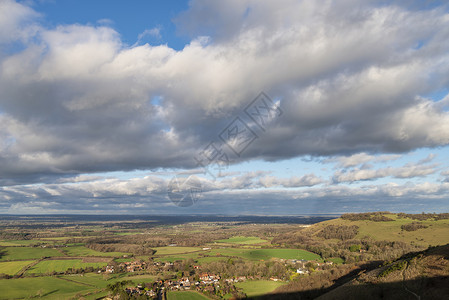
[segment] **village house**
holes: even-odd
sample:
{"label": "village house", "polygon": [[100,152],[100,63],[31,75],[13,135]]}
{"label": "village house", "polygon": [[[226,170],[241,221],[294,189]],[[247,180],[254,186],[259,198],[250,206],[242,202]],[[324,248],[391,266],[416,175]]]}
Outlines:
{"label": "village house", "polygon": [[220,280],[220,276],[212,274],[204,273],[200,275],[199,279],[205,283],[207,284],[208,283],[218,282]]}
{"label": "village house", "polygon": [[106,266],[106,268],[105,272],[108,273],[114,273],[114,266],[108,266],[110,265]]}
{"label": "village house", "polygon": [[127,272],[133,272],[140,271],[145,269],[146,264],[147,263],[138,261],[135,261],[131,262],[125,262],[120,264],[119,266],[126,269]]}
{"label": "village house", "polygon": [[297,274],[307,274],[310,272],[306,269],[302,268],[298,268],[296,271]]}

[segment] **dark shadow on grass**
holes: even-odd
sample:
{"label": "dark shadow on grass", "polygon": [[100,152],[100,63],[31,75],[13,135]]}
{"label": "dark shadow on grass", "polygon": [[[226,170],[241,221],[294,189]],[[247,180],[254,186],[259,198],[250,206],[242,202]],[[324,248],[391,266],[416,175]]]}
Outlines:
{"label": "dark shadow on grass", "polygon": [[270,294],[262,296],[246,298],[256,300],[288,300],[292,299],[307,300],[311,299],[326,300],[363,300],[380,299],[423,300],[444,300],[449,299],[449,276],[438,276],[436,277],[425,277],[413,280],[374,284],[370,283],[356,283],[348,284],[334,288],[318,289],[314,289],[297,292],[288,293]]}

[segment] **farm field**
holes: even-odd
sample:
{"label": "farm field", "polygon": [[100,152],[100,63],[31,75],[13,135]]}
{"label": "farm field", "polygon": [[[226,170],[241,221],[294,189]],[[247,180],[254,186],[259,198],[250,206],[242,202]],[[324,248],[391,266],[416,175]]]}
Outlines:
{"label": "farm field", "polygon": [[121,257],[124,255],[130,255],[130,253],[116,252],[102,252],[90,249],[84,246],[78,246],[80,245],[76,246],[71,246],[63,249],[63,252],[67,254],[67,256],[95,256],[116,257]]}
{"label": "farm field", "polygon": [[29,260],[27,261],[16,261],[4,262],[0,262],[0,274],[3,273],[9,275],[14,275],[20,271],[21,269],[30,264],[34,261],[33,260]]}
{"label": "farm field", "polygon": [[0,299],[19,299],[35,297],[43,297],[46,299],[66,299],[80,292],[94,289],[88,286],[79,284],[54,277],[38,277],[36,278],[31,278],[9,279],[0,280]]}
{"label": "farm field", "polygon": [[92,263],[86,263],[82,262],[82,259],[70,259],[66,260],[45,260],[40,262],[26,271],[27,274],[43,274],[51,272],[64,272],[70,268],[75,269],[85,268],[89,267],[98,268],[104,267],[108,264],[104,262]]}
{"label": "farm field", "polygon": [[103,276],[102,274],[88,273],[89,274],[79,275],[81,274],[66,275],[58,276],[63,279],[68,280],[82,284],[91,285],[101,289],[106,287],[109,284],[125,280],[130,280],[136,283],[143,281],[151,281],[155,280],[155,276],[149,275],[141,275],[127,276],[126,274],[112,275]]}
{"label": "farm field", "polygon": [[289,259],[317,260],[321,260],[321,257],[318,255],[304,250],[296,249],[260,249],[256,250],[253,250],[248,253],[251,258],[256,259],[268,259],[272,258]]}
{"label": "farm field", "polygon": [[273,291],[277,288],[285,284],[284,282],[274,281],[261,280],[259,281],[248,281],[236,283],[235,286],[243,289],[243,292],[247,294],[248,297],[251,297],[263,295],[269,293]]}
{"label": "farm field", "polygon": [[218,240],[215,242],[220,243],[239,244],[244,245],[248,245],[259,244],[269,242],[266,240],[262,239],[258,237],[253,237],[235,236],[237,237],[232,237],[228,239]]}
{"label": "farm field", "polygon": [[156,251],[155,255],[157,256],[164,255],[183,254],[193,252],[202,251],[202,248],[198,247],[182,247],[172,246],[169,246],[165,247],[155,247],[151,249],[157,250]]}
{"label": "farm field", "polygon": [[167,299],[170,300],[208,300],[209,298],[198,293],[193,291],[172,291],[167,294]]}
{"label": "farm field", "polygon": [[2,250],[6,252],[6,254],[0,258],[0,261],[23,260],[37,259],[45,257],[53,257],[64,256],[62,253],[55,249],[45,248],[23,247],[6,247]]}
{"label": "farm field", "polygon": [[268,260],[272,258],[289,259],[319,260],[322,258],[318,255],[304,250],[296,249],[260,249],[252,250],[254,249],[231,248],[226,248],[222,249],[212,249],[210,255],[213,255],[230,256],[230,257],[235,256],[251,260]]}
{"label": "farm field", "polygon": [[202,251],[200,252],[193,252],[182,254],[169,255],[160,257],[154,259],[155,261],[168,262],[173,262],[179,260],[193,259],[196,260],[200,258],[200,254],[205,253]]}
{"label": "farm field", "polygon": [[206,263],[219,261],[223,261],[229,259],[226,257],[216,257],[210,256],[212,257],[200,257],[196,259],[198,262],[198,264],[202,264]]}
{"label": "farm field", "polygon": [[39,243],[43,241],[35,240],[11,240],[9,241],[0,241],[0,246],[27,246]]}

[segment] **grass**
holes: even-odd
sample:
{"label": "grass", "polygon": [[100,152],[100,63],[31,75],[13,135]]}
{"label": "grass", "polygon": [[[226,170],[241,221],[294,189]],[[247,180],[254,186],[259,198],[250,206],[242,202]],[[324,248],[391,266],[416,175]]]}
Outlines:
{"label": "grass", "polygon": [[191,252],[189,253],[179,254],[167,256],[159,257],[154,259],[155,261],[172,262],[179,260],[193,259],[196,260],[198,259],[201,252]]}
{"label": "grass", "polygon": [[54,277],[38,277],[36,278],[6,279],[0,281],[0,299],[30,298],[34,296],[43,295],[47,299],[67,299],[69,295],[73,295],[79,292],[88,290],[93,288],[88,286],[67,281]]}
{"label": "grass", "polygon": [[4,250],[6,251],[6,255],[2,256],[0,259],[0,261],[24,260],[37,259],[45,257],[63,256],[63,254],[56,249],[46,248],[21,247],[20,247],[6,247]]}
{"label": "grass", "polygon": [[140,232],[115,232],[112,234],[120,236],[125,236],[134,235],[143,234]]}
{"label": "grass", "polygon": [[215,242],[222,243],[239,244],[246,245],[259,244],[269,242],[266,240],[264,240],[258,237],[253,237],[235,236],[237,237],[232,237],[228,239],[218,240]]}
{"label": "grass", "polygon": [[20,271],[23,268],[28,265],[32,263],[34,261],[30,260],[32,261],[21,261],[1,262],[0,265],[0,273],[2,273],[10,275],[14,275]]}
{"label": "grass", "polygon": [[343,264],[344,262],[344,260],[342,258],[338,257],[334,258],[329,258],[326,260],[333,262],[335,264]]}
{"label": "grass", "polygon": [[256,250],[249,251],[249,257],[256,259],[267,259],[271,258],[290,259],[318,260],[321,260],[321,257],[318,255],[304,250],[296,249],[260,249]]}
{"label": "grass", "polygon": [[397,218],[397,214],[386,214],[385,216],[394,219],[394,221],[382,222],[377,222],[362,220],[356,221],[352,221],[340,219],[336,219],[323,222],[316,224],[309,229],[315,231],[316,231],[328,225],[355,225],[359,226],[359,232],[355,238],[358,239],[368,236],[376,240],[399,241],[408,243],[412,243],[423,246],[433,245],[432,246],[448,244],[449,242],[449,220],[440,220],[436,221],[432,220],[428,220],[420,222],[424,225],[428,226],[428,228],[419,229],[411,232],[401,230],[401,226],[405,224],[409,224],[417,221],[415,220]]}
{"label": "grass", "polygon": [[135,275],[127,276],[127,274],[119,274],[107,275],[92,273],[88,273],[81,276],[81,274],[67,275],[63,275],[59,277],[61,278],[73,281],[78,283],[83,284],[93,285],[98,288],[105,288],[109,284],[114,283],[119,281],[130,280],[137,284],[143,281],[150,282],[155,280],[155,276],[149,275]]}
{"label": "grass", "polygon": [[321,260],[321,257],[318,255],[304,250],[296,249],[256,249],[228,248],[223,249],[212,249],[210,255],[215,255],[219,254],[223,256],[235,256],[251,260],[268,260],[272,258],[289,259],[294,259],[317,260]]}
{"label": "grass", "polygon": [[130,255],[130,253],[116,252],[101,252],[94,250],[88,248],[83,246],[71,246],[73,247],[68,247],[63,249],[64,252],[69,256],[96,256],[117,257],[121,257],[124,255]]}
{"label": "grass", "polygon": [[223,257],[201,257],[196,259],[198,262],[198,264],[201,264],[206,263],[219,261],[226,260],[229,258]]}
{"label": "grass", "polygon": [[80,259],[70,259],[68,260],[45,260],[40,262],[28,270],[27,270],[26,274],[43,274],[55,271],[56,272],[64,272],[70,268],[75,269],[90,267],[96,268],[103,267],[108,264],[104,262],[90,263],[85,263]]}
{"label": "grass", "polygon": [[152,249],[156,250],[155,256],[156,255],[165,255],[182,254],[199,251],[203,250],[201,249],[203,248],[195,247],[179,247],[175,246],[171,247],[172,246],[168,246],[166,247],[155,247]]}
{"label": "grass", "polygon": [[172,291],[167,294],[167,299],[170,300],[203,300],[210,299],[205,296],[197,292],[191,291]]}
{"label": "grass", "polygon": [[43,241],[33,240],[8,240],[4,241],[0,241],[0,246],[26,246],[36,244],[41,242]]}
{"label": "grass", "polygon": [[242,288],[244,293],[246,293],[248,297],[251,297],[263,295],[269,293],[273,291],[277,288],[285,284],[284,282],[279,282],[263,280],[259,280],[261,281],[248,281],[235,283],[235,287]]}

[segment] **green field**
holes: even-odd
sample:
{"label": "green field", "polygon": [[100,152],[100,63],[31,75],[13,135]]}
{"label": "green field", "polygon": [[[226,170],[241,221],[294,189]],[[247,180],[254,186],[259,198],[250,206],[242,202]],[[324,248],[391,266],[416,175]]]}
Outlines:
{"label": "green field", "polygon": [[208,300],[209,298],[197,292],[191,291],[172,291],[167,294],[167,299],[170,300]]}
{"label": "green field", "polygon": [[27,270],[26,274],[44,274],[50,272],[63,272],[70,268],[75,269],[90,267],[96,268],[99,267],[103,267],[108,264],[104,262],[94,263],[85,263],[80,259],[70,259],[68,260],[45,260],[40,262],[28,270]]}
{"label": "green field", "polygon": [[154,259],[155,261],[172,262],[179,260],[181,260],[192,259],[197,260],[199,256],[202,252],[192,252],[188,253],[180,254],[170,255],[159,257]]}
{"label": "green field", "polygon": [[263,295],[269,293],[273,291],[277,288],[285,284],[284,282],[274,281],[261,280],[259,281],[251,281],[239,282],[235,284],[236,287],[241,288],[242,288],[244,293],[246,293],[248,297],[251,297]]}
{"label": "green field", "polygon": [[181,254],[199,251],[203,250],[201,249],[203,248],[195,247],[179,247],[175,246],[171,247],[172,246],[168,246],[166,247],[155,247],[152,249],[156,250],[155,256],[156,255],[168,255]]}
{"label": "green field", "polygon": [[42,243],[42,241],[34,240],[3,240],[5,241],[0,241],[0,246],[26,246],[35,244],[40,243]]}
{"label": "green field", "polygon": [[268,260],[272,258],[289,259],[319,260],[322,258],[318,255],[304,250],[296,249],[260,249],[252,250],[254,249],[231,248],[227,248],[223,249],[213,249],[210,254],[211,255],[234,256],[252,260]]}
{"label": "green field", "polygon": [[344,260],[343,259],[339,257],[334,257],[336,258],[329,258],[326,260],[333,262],[335,264],[340,264],[344,263]]}
{"label": "green field", "polygon": [[67,281],[54,277],[38,277],[36,278],[6,279],[0,281],[0,299],[17,299],[28,298],[40,295],[45,297],[45,299],[66,299],[74,295],[79,292],[94,288],[87,286]]}
{"label": "green field", "polygon": [[232,237],[228,239],[218,240],[215,242],[222,243],[239,244],[246,245],[259,244],[269,242],[266,240],[261,239],[258,237],[253,237],[235,236],[237,237]]}
{"label": "green field", "polygon": [[131,280],[136,284],[143,281],[150,282],[155,280],[155,276],[149,275],[141,275],[127,276],[127,274],[121,274],[107,275],[92,273],[86,273],[88,274],[80,275],[82,274],[66,275],[60,276],[60,278],[76,282],[82,284],[92,285],[99,289],[106,288],[107,285],[118,281]]}
{"label": "green field", "polygon": [[95,256],[116,257],[121,257],[124,255],[130,255],[130,253],[116,252],[101,252],[94,250],[88,248],[83,246],[72,246],[70,247],[64,248],[63,251],[69,256]]}
{"label": "green field", "polygon": [[229,258],[225,257],[216,257],[210,256],[212,257],[201,257],[196,259],[199,265],[200,264],[212,262],[226,260]]}
{"label": "green field", "polygon": [[20,271],[23,268],[28,265],[32,263],[34,261],[12,261],[10,262],[0,262],[0,274],[2,273],[10,275],[14,275]]}
{"label": "green field", "polygon": [[55,249],[47,248],[20,247],[7,247],[1,250],[7,251],[5,255],[0,258],[0,261],[17,260],[24,260],[37,259],[45,257],[64,256],[62,253]]}

